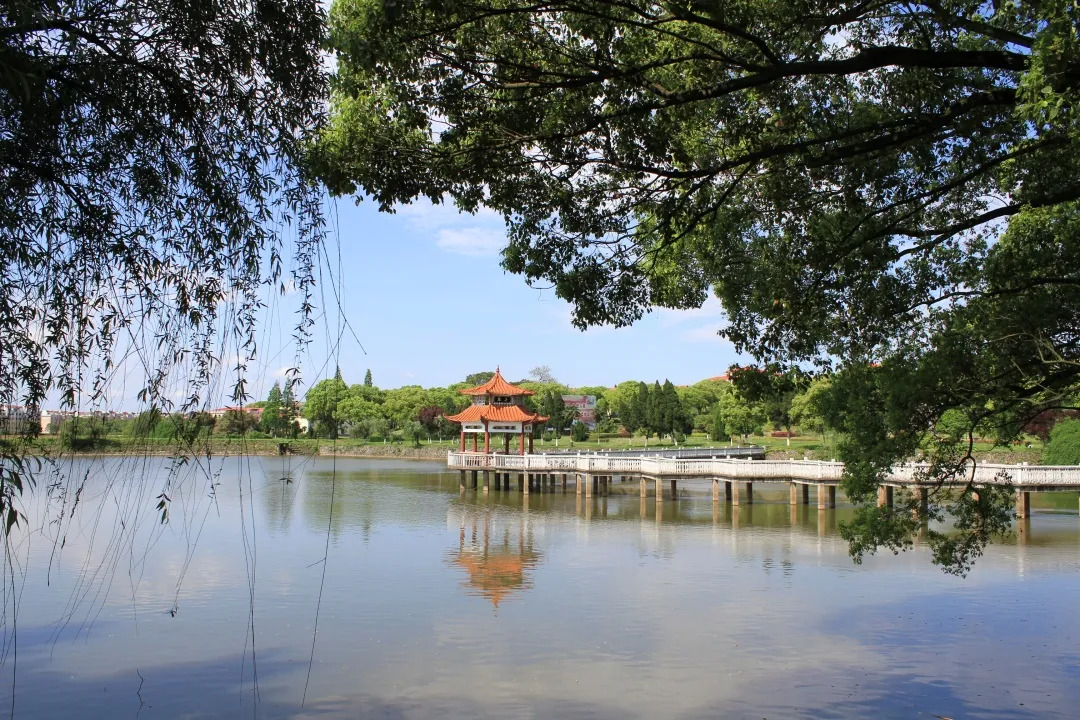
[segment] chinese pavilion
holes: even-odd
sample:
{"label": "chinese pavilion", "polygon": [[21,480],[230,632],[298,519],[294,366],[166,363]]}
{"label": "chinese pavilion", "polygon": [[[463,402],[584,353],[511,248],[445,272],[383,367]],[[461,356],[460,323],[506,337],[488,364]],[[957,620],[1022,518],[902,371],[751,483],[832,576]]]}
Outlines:
{"label": "chinese pavilion", "polygon": [[479,452],[478,441],[481,432],[484,436],[484,454],[492,453],[491,434],[500,434],[504,435],[504,452],[509,453],[511,436],[518,435],[520,439],[520,454],[524,455],[526,451],[526,435],[528,439],[528,452],[533,453],[533,428],[539,423],[545,422],[549,419],[523,406],[523,398],[535,392],[507,383],[497,368],[493,378],[477,387],[460,390],[462,394],[472,396],[472,405],[456,415],[444,416],[447,420],[461,425],[460,449],[463,453],[466,449],[466,433],[473,435],[472,451]]}

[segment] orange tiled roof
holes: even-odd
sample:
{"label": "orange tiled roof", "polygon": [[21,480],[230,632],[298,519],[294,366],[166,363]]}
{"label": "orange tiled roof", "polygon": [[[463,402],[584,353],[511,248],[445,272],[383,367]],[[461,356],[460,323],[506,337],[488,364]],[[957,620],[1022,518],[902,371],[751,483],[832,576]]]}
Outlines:
{"label": "orange tiled roof", "polygon": [[528,390],[509,383],[502,377],[498,367],[493,377],[485,383],[479,386],[472,388],[459,390],[461,394],[477,396],[478,395],[521,396],[528,395],[535,395],[534,391]]}
{"label": "orange tiled roof", "polygon": [[517,405],[500,406],[484,405],[471,405],[460,413],[450,416],[443,416],[448,420],[456,423],[485,421],[494,422],[546,422],[547,417],[532,413]]}

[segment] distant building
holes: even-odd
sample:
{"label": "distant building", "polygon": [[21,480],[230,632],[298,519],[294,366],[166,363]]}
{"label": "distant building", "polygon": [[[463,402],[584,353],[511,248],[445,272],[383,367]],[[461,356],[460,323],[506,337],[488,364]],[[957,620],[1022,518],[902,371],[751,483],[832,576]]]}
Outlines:
{"label": "distant building", "polygon": [[561,395],[566,406],[576,408],[578,411],[577,419],[586,425],[590,430],[594,430],[597,424],[596,403],[596,395]]}
{"label": "distant building", "polygon": [[103,420],[126,420],[135,418],[138,414],[131,412],[123,411],[42,410],[39,415],[40,431],[44,434],[56,434],[65,420],[73,418],[89,418]]}
{"label": "distant building", "polygon": [[31,422],[37,419],[37,413],[33,410],[20,405],[5,404],[0,406],[0,434],[21,434],[26,432],[29,428]]}
{"label": "distant building", "polygon": [[60,427],[64,421],[74,416],[74,413],[69,411],[51,410],[45,410],[40,413],[39,420],[42,434],[54,434],[59,432]]}
{"label": "distant building", "polygon": [[246,412],[257,420],[261,419],[263,408],[259,407],[235,406],[226,406],[209,411],[209,414],[216,419],[224,417],[226,413],[231,411],[240,412]]}

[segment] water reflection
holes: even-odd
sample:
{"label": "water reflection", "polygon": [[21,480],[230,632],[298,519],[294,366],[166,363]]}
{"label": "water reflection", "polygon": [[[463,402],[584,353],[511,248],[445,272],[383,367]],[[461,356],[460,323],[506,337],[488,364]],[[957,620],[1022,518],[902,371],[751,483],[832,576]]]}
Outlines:
{"label": "water reflection", "polygon": [[469,512],[461,514],[458,548],[449,553],[449,562],[464,570],[468,577],[463,584],[468,594],[483,596],[497,609],[505,597],[513,593],[530,589],[533,585],[531,570],[541,561],[541,554],[534,546],[532,530],[521,516],[516,520],[488,512],[480,513]]}
{"label": "water reflection", "polygon": [[[608,497],[513,489],[458,493],[458,479],[438,464],[275,459],[226,468],[206,526],[148,523],[135,570],[125,556],[110,592],[99,563],[85,562],[85,555],[121,546],[107,537],[116,515],[116,492],[89,487],[83,502],[102,508],[100,535],[74,526],[45,583],[52,547],[35,539],[20,561],[27,575],[19,610],[18,717],[89,717],[173,717],[342,718],[719,717],[1071,717],[1080,700],[1080,617],[1073,606],[1080,593],[1080,528],[1074,494],[1039,505],[1014,538],[991,547],[968,579],[950,578],[931,566],[926,547],[853,565],[837,529],[852,509],[789,504],[786,488],[755,485],[754,504],[712,503],[708,485],[680,484],[678,499],[640,498],[637,483],[616,484]],[[87,634],[55,630],[72,596],[98,575],[102,610]],[[190,486],[191,515],[200,521],[207,502],[204,483]],[[252,671],[251,627],[258,649],[258,693]],[[314,636],[317,640],[305,706],[301,708]],[[155,487],[161,479],[149,472],[131,487]],[[194,557],[177,595],[177,576]],[[181,612],[168,614],[175,595]]]}

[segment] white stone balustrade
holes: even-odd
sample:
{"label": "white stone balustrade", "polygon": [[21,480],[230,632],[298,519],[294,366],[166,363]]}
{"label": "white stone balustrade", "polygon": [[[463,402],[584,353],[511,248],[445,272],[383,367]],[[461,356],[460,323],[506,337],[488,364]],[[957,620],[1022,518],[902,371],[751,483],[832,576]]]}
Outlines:
{"label": "white stone balustrade", "polygon": [[[658,479],[691,478],[714,478],[743,481],[786,481],[833,484],[838,483],[843,476],[843,464],[838,462],[799,460],[758,460],[711,458],[701,459],[684,459],[649,456],[608,456],[601,454],[493,454],[449,452],[448,467],[457,470],[487,470],[534,473],[580,473],[590,475],[635,475]],[[974,485],[1010,485],[1018,488],[1048,490],[1080,490],[1080,466],[1039,466],[980,463],[975,466]],[[919,485],[920,470],[925,472],[926,465],[909,463],[894,469],[885,482],[890,485],[903,486]],[[964,486],[969,480],[970,469],[953,477],[947,484]]]}

